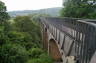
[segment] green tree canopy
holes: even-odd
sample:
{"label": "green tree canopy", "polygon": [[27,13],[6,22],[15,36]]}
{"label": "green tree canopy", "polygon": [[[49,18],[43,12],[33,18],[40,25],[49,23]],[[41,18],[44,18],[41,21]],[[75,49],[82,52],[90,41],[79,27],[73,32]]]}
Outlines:
{"label": "green tree canopy", "polygon": [[65,0],[64,5],[64,7],[61,11],[61,16],[65,17],[69,17],[80,18],[96,18],[96,1],[94,0]]}
{"label": "green tree canopy", "polygon": [[9,26],[8,22],[9,16],[7,12],[6,11],[6,7],[4,3],[0,1],[0,45],[1,45],[7,41],[7,33],[5,33],[9,31]]}
{"label": "green tree canopy", "polygon": [[0,1],[0,23],[5,21],[9,19],[9,16],[7,12],[6,11],[6,7],[4,3]]}

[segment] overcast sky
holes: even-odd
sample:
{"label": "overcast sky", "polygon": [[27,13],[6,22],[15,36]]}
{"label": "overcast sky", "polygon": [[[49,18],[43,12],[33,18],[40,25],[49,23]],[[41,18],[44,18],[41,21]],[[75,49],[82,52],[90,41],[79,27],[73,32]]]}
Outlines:
{"label": "overcast sky", "polygon": [[47,8],[58,7],[62,7],[62,1],[64,0],[0,0],[4,2],[5,2],[6,6],[7,6],[7,10],[10,11],[23,10],[35,10]]}

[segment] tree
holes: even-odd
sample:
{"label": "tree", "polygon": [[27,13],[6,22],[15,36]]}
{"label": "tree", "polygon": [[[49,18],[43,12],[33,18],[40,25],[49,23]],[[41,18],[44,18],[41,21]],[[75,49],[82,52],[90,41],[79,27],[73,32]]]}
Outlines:
{"label": "tree", "polygon": [[8,31],[9,27],[8,22],[8,20],[10,17],[6,11],[6,7],[4,3],[0,1],[0,26],[4,26],[4,30],[5,32]]}
{"label": "tree", "polygon": [[17,31],[24,32],[30,32],[31,33],[33,26],[34,28],[34,23],[33,25],[31,18],[28,16],[18,16],[14,19],[15,23],[14,25],[17,27]]}
{"label": "tree", "polygon": [[61,11],[61,16],[65,17],[69,17],[80,18],[96,18],[96,1],[94,0],[66,0],[64,3],[64,7]]}
{"label": "tree", "polygon": [[0,63],[26,63],[26,62],[28,59],[28,53],[26,49],[20,45],[18,44],[4,44],[1,49],[1,46],[0,49]]}
{"label": "tree", "polygon": [[1,24],[5,21],[9,19],[9,15],[8,14],[6,11],[6,7],[4,3],[0,1],[0,22]]}
{"label": "tree", "polygon": [[4,26],[4,29],[5,33],[8,32],[9,27],[8,20],[10,17],[6,11],[6,7],[4,3],[0,1],[0,26]]}
{"label": "tree", "polygon": [[15,30],[16,31],[26,33],[30,35],[31,40],[29,41],[28,39],[28,42],[34,42],[34,44],[37,44],[39,46],[41,39],[41,35],[40,28],[37,24],[36,21],[32,21],[30,17],[31,16],[17,16],[14,20],[14,24],[13,25],[15,26],[13,26]]}
{"label": "tree", "polygon": [[9,31],[9,27],[8,20],[10,18],[7,12],[6,11],[6,7],[4,3],[0,1],[0,45],[1,45],[7,41],[7,33],[5,33]]}

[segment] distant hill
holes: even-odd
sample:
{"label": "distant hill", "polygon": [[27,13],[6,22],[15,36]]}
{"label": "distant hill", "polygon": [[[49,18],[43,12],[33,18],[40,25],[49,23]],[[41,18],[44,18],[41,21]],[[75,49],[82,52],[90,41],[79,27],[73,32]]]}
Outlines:
{"label": "distant hill", "polygon": [[38,14],[36,13],[43,14],[48,14],[52,16],[59,16],[59,13],[61,9],[61,7],[57,7],[55,8],[50,8],[37,10],[28,10],[20,11],[16,11],[8,12],[10,16],[15,16],[22,15],[35,14],[35,13]]}

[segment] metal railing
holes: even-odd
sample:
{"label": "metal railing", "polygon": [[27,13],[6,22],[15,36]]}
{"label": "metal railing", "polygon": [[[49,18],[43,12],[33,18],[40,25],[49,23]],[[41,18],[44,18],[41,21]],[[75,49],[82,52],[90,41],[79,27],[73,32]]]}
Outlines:
{"label": "metal railing", "polygon": [[92,57],[96,50],[96,26],[95,22],[96,24],[95,20],[82,20],[74,18],[55,18],[47,17],[45,18],[40,18],[40,20],[46,27],[55,38],[58,42],[58,45],[61,45],[61,48],[64,52],[66,56],[75,56],[78,63],[89,63]]}

